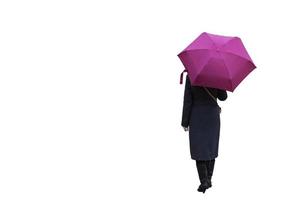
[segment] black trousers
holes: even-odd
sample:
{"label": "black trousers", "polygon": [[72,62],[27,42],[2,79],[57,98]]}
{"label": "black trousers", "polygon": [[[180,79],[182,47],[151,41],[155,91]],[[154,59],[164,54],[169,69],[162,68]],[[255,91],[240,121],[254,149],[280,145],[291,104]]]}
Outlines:
{"label": "black trousers", "polygon": [[213,160],[196,160],[196,164],[199,177],[200,181],[201,182],[205,181],[207,178],[210,182],[212,177],[214,169],[215,159],[211,159]]}

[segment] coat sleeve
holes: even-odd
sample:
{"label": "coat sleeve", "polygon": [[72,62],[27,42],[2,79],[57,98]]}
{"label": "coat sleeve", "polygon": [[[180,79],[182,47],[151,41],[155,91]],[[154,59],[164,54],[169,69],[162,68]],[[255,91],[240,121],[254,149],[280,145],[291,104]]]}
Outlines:
{"label": "coat sleeve", "polygon": [[190,80],[187,74],[186,79],[185,88],[184,92],[183,107],[182,116],[182,120],[181,125],[184,127],[188,127],[189,125],[190,116],[192,107],[193,100],[192,97],[192,93]]}
{"label": "coat sleeve", "polygon": [[217,98],[222,101],[226,100],[227,98],[227,94],[226,90],[224,90],[218,89],[218,93]]}

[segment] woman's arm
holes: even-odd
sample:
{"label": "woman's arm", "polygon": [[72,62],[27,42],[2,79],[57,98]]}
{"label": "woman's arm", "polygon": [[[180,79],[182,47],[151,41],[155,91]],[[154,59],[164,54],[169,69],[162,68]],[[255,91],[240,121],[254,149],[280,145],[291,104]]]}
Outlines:
{"label": "woman's arm", "polygon": [[218,89],[218,93],[217,98],[222,101],[226,100],[227,98],[227,94],[226,90],[224,90]]}
{"label": "woman's arm", "polygon": [[190,80],[187,74],[186,79],[184,95],[183,108],[182,116],[182,120],[181,125],[184,127],[188,127],[189,125],[190,116],[192,107],[192,102],[193,104],[192,97],[192,93]]}

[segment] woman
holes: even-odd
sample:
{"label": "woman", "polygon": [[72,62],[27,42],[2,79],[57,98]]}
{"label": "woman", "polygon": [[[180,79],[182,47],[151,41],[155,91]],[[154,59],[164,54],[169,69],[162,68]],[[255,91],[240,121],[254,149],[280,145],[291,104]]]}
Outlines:
{"label": "woman", "polygon": [[183,107],[182,120],[181,124],[185,131],[189,131],[190,154],[192,159],[196,160],[196,164],[199,177],[201,183],[198,189],[199,192],[205,192],[205,190],[212,186],[211,179],[213,174],[215,159],[218,155],[219,138],[220,128],[220,107],[218,106],[217,99],[224,101],[227,99],[227,91],[214,88],[195,86],[191,86],[189,77],[187,74],[186,78]]}

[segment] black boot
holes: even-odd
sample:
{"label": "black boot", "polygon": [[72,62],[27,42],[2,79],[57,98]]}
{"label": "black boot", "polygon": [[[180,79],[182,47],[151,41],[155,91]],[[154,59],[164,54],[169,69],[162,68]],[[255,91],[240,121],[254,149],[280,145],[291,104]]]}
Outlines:
{"label": "black boot", "polygon": [[207,170],[208,174],[208,179],[209,187],[210,187],[212,186],[212,182],[211,181],[214,169],[215,159],[210,160],[206,161]]}
{"label": "black boot", "polygon": [[208,174],[206,165],[206,161],[198,160],[196,160],[196,164],[199,177],[201,184],[198,189],[199,192],[201,192],[205,193],[205,191],[208,187],[209,188]]}

